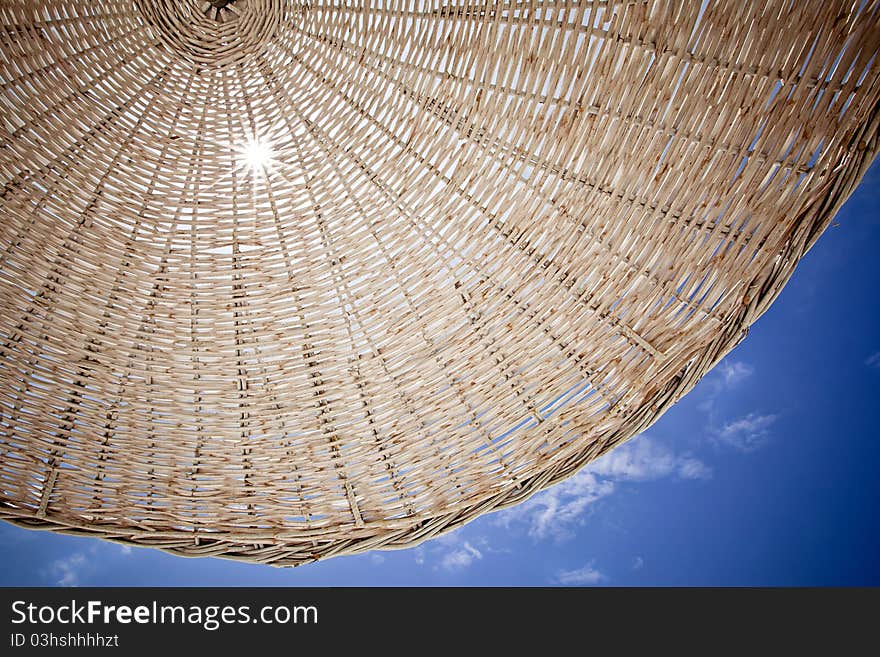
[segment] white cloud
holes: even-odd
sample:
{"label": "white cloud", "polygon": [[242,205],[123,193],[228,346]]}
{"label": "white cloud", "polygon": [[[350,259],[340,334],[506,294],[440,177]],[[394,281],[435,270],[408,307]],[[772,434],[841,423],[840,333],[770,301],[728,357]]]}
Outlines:
{"label": "white cloud", "polygon": [[866,359],[865,364],[870,367],[880,369],[880,350]]}
{"label": "white cloud", "polygon": [[53,561],[47,568],[48,575],[53,578],[58,586],[73,587],[79,584],[81,572],[88,562],[85,555],[81,552],[77,552],[69,556]]}
{"label": "white cloud", "polygon": [[124,544],[115,544],[103,541],[93,540],[85,544],[82,548],[49,563],[41,570],[41,576],[59,586],[78,586],[85,580],[93,579],[116,558],[116,564],[122,564],[121,560],[132,555],[132,547]]}
{"label": "white cloud", "polygon": [[[716,369],[717,375],[706,379],[708,394],[698,407],[707,415],[707,431],[716,442],[723,443],[745,452],[751,452],[764,445],[770,435],[770,427],[778,419],[778,415],[753,413],[731,421],[722,421],[716,405],[722,394],[754,374],[754,366],[740,361],[729,361],[724,359]],[[698,475],[700,471],[699,466],[694,466],[693,472]],[[877,366],[880,367],[880,351],[877,355]],[[870,358],[866,363],[870,364]]]}
{"label": "white cloud", "polygon": [[644,565],[644,559],[640,556],[636,556],[633,561],[632,569],[635,570],[640,570]]}
{"label": "white cloud", "polygon": [[754,367],[750,364],[739,361],[728,362],[725,358],[720,364],[718,369],[723,379],[724,384],[727,388],[733,386],[750,377],[754,372]]}
{"label": "white cloud", "polygon": [[380,565],[384,563],[386,559],[384,555],[375,552],[370,554],[370,561],[372,565],[376,566]]}
{"label": "white cloud", "polygon": [[678,476],[683,479],[708,479],[712,477],[712,469],[703,462],[698,459],[691,457],[685,457],[680,460],[678,467]]}
{"label": "white cloud", "polygon": [[596,501],[610,494],[614,489],[613,482],[599,479],[588,469],[583,469],[572,477],[532,497],[523,503],[501,512],[498,517],[498,524],[508,528],[518,524],[526,525],[528,534],[535,539],[555,538],[558,542],[571,538],[573,528],[583,523],[588,507]]}
{"label": "white cloud", "polygon": [[709,376],[705,377],[701,383],[701,387],[704,391],[704,398],[697,407],[707,415],[710,425],[714,423],[716,401],[725,393],[753,375],[756,369],[750,364],[740,361],[729,361],[725,358],[712,372]]}
{"label": "white cloud", "polygon": [[505,548],[494,548],[486,537],[482,535],[474,535],[464,528],[460,528],[444,534],[423,543],[412,551],[415,562],[418,566],[430,565],[434,571],[441,571],[453,572],[465,569],[490,555],[509,554],[512,550]]}
{"label": "white cloud", "polygon": [[482,559],[483,555],[479,550],[472,546],[469,542],[465,541],[461,547],[455,548],[444,555],[440,562],[440,567],[448,571],[464,569],[471,565],[474,561]]}
{"label": "white cloud", "polygon": [[750,413],[745,416],[725,424],[715,432],[716,437],[721,441],[745,452],[752,451],[762,446],[770,436],[770,427],[777,421],[778,416],[773,414],[761,415],[754,413]]}
{"label": "white cloud", "polygon": [[613,479],[642,481],[674,476],[686,479],[706,478],[712,474],[709,468],[699,460],[689,455],[678,455],[663,445],[646,437],[637,437],[598,459],[589,466],[590,472]]}
{"label": "white cloud", "polygon": [[692,455],[679,455],[646,435],[635,438],[598,459],[572,477],[534,496],[525,502],[499,513],[496,523],[508,528],[522,524],[533,539],[552,539],[561,542],[571,538],[576,528],[585,522],[591,505],[614,492],[617,482],[653,480],[666,477],[686,479],[704,479],[711,476],[711,469]]}
{"label": "white cloud", "polygon": [[556,575],[555,582],[562,585],[569,586],[573,586],[594,585],[604,580],[605,576],[593,567],[592,562],[579,569],[568,571],[561,571]]}

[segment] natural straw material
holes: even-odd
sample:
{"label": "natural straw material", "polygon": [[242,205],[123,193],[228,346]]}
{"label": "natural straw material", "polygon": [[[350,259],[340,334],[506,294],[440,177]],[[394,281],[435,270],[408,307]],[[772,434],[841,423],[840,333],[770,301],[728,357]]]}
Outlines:
{"label": "natural straw material", "polygon": [[863,175],[877,148],[880,87],[878,0],[670,2],[411,0],[108,0],[87,2],[0,0],[2,109],[0,125],[0,517],[22,526],[94,535],[194,556],[219,556],[284,565],[373,548],[409,546],[546,488],[648,426],[745,336]]}

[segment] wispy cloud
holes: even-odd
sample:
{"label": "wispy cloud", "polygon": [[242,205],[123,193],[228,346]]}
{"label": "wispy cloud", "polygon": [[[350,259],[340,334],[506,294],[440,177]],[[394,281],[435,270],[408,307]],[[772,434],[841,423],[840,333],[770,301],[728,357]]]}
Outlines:
{"label": "wispy cloud", "polygon": [[870,356],[865,360],[865,365],[874,368],[880,369],[880,350]]}
{"label": "wispy cloud", "polygon": [[727,393],[755,374],[755,368],[751,364],[741,361],[731,361],[725,358],[701,383],[705,397],[698,407],[706,414],[710,425],[715,423],[716,405],[723,394]]}
{"label": "wispy cloud", "polygon": [[644,435],[635,438],[598,459],[572,477],[534,496],[525,502],[499,513],[497,523],[505,527],[525,526],[529,536],[535,539],[552,539],[560,543],[573,537],[575,529],[586,521],[591,507],[595,502],[613,493],[618,482],[652,480],[669,477],[685,479],[704,479],[711,476],[711,469],[691,454],[677,454],[649,436]]}
{"label": "wispy cloud", "polygon": [[430,567],[433,571],[451,573],[464,570],[481,560],[488,554],[493,554],[507,551],[493,549],[485,536],[468,535],[468,530],[460,528],[452,532],[445,534],[423,543],[412,551],[416,565]]}
{"label": "wispy cloud", "polygon": [[764,445],[770,436],[770,427],[777,421],[778,416],[774,414],[763,415],[750,412],[748,415],[727,423],[714,432],[717,439],[744,452],[750,452]]}
{"label": "wispy cloud", "polygon": [[602,480],[585,468],[572,477],[534,496],[525,502],[501,512],[498,516],[497,523],[507,528],[517,525],[526,525],[528,535],[536,539],[552,538],[561,542],[572,537],[574,528],[584,522],[588,508],[596,501],[612,493],[614,489],[614,482]]}
{"label": "wispy cloud", "polygon": [[711,476],[711,470],[701,461],[689,455],[679,455],[657,442],[644,436],[632,440],[595,461],[589,468],[592,473],[612,479],[641,481],[673,476],[685,479],[703,479]]}
{"label": "wispy cloud", "polygon": [[558,584],[568,586],[575,586],[594,585],[606,579],[605,575],[594,568],[592,563],[590,563],[579,569],[558,572],[554,581]]}
{"label": "wispy cloud", "polygon": [[420,546],[413,549],[413,554],[416,564],[420,566],[425,564],[425,549]]}
{"label": "wispy cloud", "polygon": [[728,361],[724,359],[719,366],[719,372],[723,379],[725,386],[730,387],[734,386],[752,376],[754,372],[754,367],[750,364],[739,361]]}
{"label": "wispy cloud", "polygon": [[632,570],[640,570],[644,565],[644,559],[640,556],[636,556],[633,561]]}
{"label": "wispy cloud", "polygon": [[[720,363],[712,377],[707,379],[707,395],[699,407],[707,416],[707,432],[715,442],[733,447],[744,452],[751,452],[763,446],[771,436],[770,428],[778,419],[778,415],[770,413],[751,412],[732,420],[719,418],[724,415],[718,408],[723,395],[754,374],[755,368],[750,364],[740,361],[729,361],[725,359]],[[877,360],[880,362],[880,352]]]}
{"label": "wispy cloud", "polygon": [[112,568],[114,562],[118,565],[132,555],[132,547],[124,544],[114,544],[102,541],[93,540],[79,544],[84,546],[50,562],[41,569],[41,576],[49,583],[60,586],[79,586],[84,583],[91,583],[106,568]]}
{"label": "wispy cloud", "polygon": [[459,547],[457,547],[444,554],[439,564],[442,569],[449,571],[460,570],[466,568],[476,561],[483,558],[482,552],[466,541]]}
{"label": "wispy cloud", "polygon": [[89,564],[85,554],[81,552],[76,552],[66,557],[58,559],[50,563],[46,570],[47,576],[53,580],[57,586],[71,587],[78,586],[80,582],[81,575],[84,568]]}

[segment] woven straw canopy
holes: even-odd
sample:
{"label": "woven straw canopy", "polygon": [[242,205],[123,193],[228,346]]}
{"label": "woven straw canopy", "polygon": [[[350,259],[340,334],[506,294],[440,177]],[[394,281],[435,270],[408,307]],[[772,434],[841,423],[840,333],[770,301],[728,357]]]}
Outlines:
{"label": "woven straw canopy", "polygon": [[108,0],[87,2],[2,0],[0,143],[0,517],[26,527],[95,535],[192,556],[209,555],[289,565],[341,553],[411,545],[550,486],[648,426],[746,335],[858,182],[877,148],[880,26],[877,0],[736,2],[400,0]]}

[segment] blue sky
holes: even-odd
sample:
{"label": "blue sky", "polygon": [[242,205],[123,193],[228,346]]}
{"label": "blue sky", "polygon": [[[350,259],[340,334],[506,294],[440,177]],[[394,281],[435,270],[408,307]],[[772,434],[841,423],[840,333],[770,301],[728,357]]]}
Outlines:
{"label": "blue sky", "polygon": [[775,305],[754,325],[747,339],[648,431],[557,486],[512,509],[484,516],[454,533],[408,550],[369,553],[285,570],[213,559],[183,559],[148,549],[128,548],[95,540],[22,530],[0,522],[4,568],[0,573],[1,585],[256,585],[261,586],[418,585],[880,585],[880,315],[877,290],[880,279],[880,167],[879,161],[811,252],[806,256]]}

